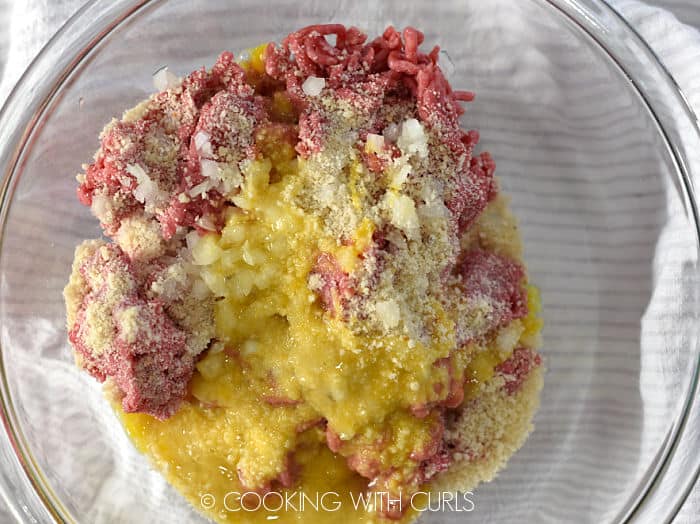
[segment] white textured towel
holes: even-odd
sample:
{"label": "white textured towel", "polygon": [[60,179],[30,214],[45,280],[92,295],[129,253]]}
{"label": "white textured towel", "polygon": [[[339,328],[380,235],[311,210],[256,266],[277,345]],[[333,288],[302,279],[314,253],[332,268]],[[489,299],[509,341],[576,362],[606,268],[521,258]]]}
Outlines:
{"label": "white textured towel", "polygon": [[[665,7],[668,11],[630,0],[616,0],[611,2],[632,24],[651,45],[681,86],[694,109],[700,115],[700,32],[688,25],[682,24],[671,12],[675,13],[683,21],[700,27],[700,3],[696,0],[656,0],[655,4]],[[43,44],[76,9],[81,4],[81,0],[30,0],[24,1],[0,0],[0,103],[4,100],[21,73]],[[696,487],[676,520],[683,524],[694,524],[700,521],[700,485]],[[0,522],[10,522],[10,517],[4,514],[0,506]]]}

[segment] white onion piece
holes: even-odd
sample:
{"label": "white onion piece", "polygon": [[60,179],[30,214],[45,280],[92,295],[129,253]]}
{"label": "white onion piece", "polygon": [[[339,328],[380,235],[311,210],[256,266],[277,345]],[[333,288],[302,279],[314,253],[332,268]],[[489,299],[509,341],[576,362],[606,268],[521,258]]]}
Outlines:
{"label": "white onion piece", "polygon": [[421,191],[421,197],[425,203],[419,207],[419,209],[421,216],[429,219],[436,218],[443,218],[447,216],[448,211],[442,198],[440,198],[434,188],[425,185]]}
{"label": "white onion piece", "polygon": [[210,178],[198,184],[189,189],[188,193],[190,197],[195,197],[206,194],[210,190],[215,187],[215,185]]}
{"label": "white onion piece", "polygon": [[404,160],[406,157],[402,157],[398,160],[403,160],[403,162],[397,162],[399,168],[393,172],[390,185],[393,188],[398,190],[402,187],[411,172],[411,164]]}
{"label": "white onion piece", "polygon": [[395,328],[399,323],[401,314],[400,313],[400,309],[398,304],[395,300],[391,299],[386,301],[381,301],[376,303],[376,310],[377,316],[387,329]]}
{"label": "white onion piece", "polygon": [[207,159],[201,159],[200,164],[201,172],[202,176],[216,180],[218,180],[221,178],[219,170],[219,164],[215,161]]}
{"label": "white onion piece", "polygon": [[336,196],[339,189],[336,184],[331,183],[327,183],[318,187],[317,193],[316,193],[318,201],[323,205],[329,207],[333,202]]}
{"label": "white onion piece", "polygon": [[420,224],[414,201],[408,195],[390,195],[389,201],[391,216],[391,221],[393,225],[402,230],[411,238],[415,237],[419,230]]}
{"label": "white onion piece", "polygon": [[180,85],[180,79],[174,74],[168,70],[167,66],[158,70],[153,76],[153,84],[156,90],[160,92],[172,88],[174,88]]}
{"label": "white onion piece", "polygon": [[193,282],[192,289],[192,293],[194,297],[199,300],[203,300],[209,297],[211,293],[208,287],[204,281],[198,278]]}
{"label": "white onion piece", "polygon": [[216,226],[210,216],[204,216],[200,217],[195,221],[197,225],[203,229],[211,231],[216,231]]}
{"label": "white onion piece", "polygon": [[325,79],[312,76],[309,76],[302,85],[302,89],[305,94],[309,96],[318,96],[321,92],[325,86]]}
{"label": "white onion piece", "polygon": [[404,121],[401,126],[401,129],[397,144],[403,153],[408,155],[413,154],[417,154],[420,158],[424,158],[428,155],[427,142],[427,137],[421,123],[416,118],[411,118]]}
{"label": "white onion piece", "polygon": [[210,142],[210,138],[208,134],[200,130],[194,137],[195,145],[196,150],[200,153],[201,156],[214,157],[212,146]]}
{"label": "white onion piece", "polygon": [[376,134],[368,133],[366,143],[365,150],[369,153],[378,153],[384,150],[384,136]]}
{"label": "white onion piece", "polygon": [[188,233],[185,238],[188,249],[192,252],[200,240],[200,236],[198,232],[193,230]]}
{"label": "white onion piece", "polygon": [[398,125],[394,123],[391,123],[384,129],[383,134],[385,140],[391,143],[395,143],[398,139],[400,130]]}
{"label": "white onion piece", "polygon": [[143,168],[138,164],[128,164],[125,170],[136,179],[137,185],[132,194],[136,200],[143,204],[157,206],[167,200],[167,194],[160,190],[156,182],[151,179]]}
{"label": "white onion piece", "polygon": [[219,164],[217,174],[218,179],[221,180],[220,187],[220,192],[225,195],[240,187],[243,181],[243,178],[238,167],[235,163],[229,163],[227,164]]}

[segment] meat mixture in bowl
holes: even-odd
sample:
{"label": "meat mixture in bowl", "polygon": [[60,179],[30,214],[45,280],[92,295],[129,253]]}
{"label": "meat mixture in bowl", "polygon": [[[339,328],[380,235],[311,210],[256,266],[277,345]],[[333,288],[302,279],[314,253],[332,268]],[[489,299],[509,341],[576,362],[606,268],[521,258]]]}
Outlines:
{"label": "meat mixture in bowl", "polygon": [[[528,282],[517,224],[494,176],[495,162],[487,152],[477,152],[479,132],[461,129],[459,119],[474,93],[452,90],[438,64],[439,48],[422,52],[423,33],[410,27],[400,31],[390,27],[372,41],[357,28],[333,24],[310,26],[252,50],[240,61],[225,51],[210,70],[200,69],[181,80],[165,69],[155,75],[158,92],[105,127],[94,161],[78,177],[78,197],[98,217],[107,240],[88,240],[77,248],[72,275],[65,291],[69,336],[78,365],[103,383],[133,443],[196,508],[220,522],[367,522],[414,519],[427,505],[418,499],[432,492],[467,490],[493,477],[529,434],[542,380],[538,293]],[[278,507],[280,500],[300,492],[315,504]]]}

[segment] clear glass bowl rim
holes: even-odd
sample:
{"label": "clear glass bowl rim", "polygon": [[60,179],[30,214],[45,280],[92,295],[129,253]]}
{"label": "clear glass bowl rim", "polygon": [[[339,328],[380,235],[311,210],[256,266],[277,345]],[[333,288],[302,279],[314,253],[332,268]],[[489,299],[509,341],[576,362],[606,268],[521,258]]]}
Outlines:
{"label": "clear glass bowl rim", "polygon": [[[693,180],[700,180],[700,162],[695,161],[687,152],[700,146],[700,126],[698,118],[678,84],[653,50],[634,28],[605,0],[532,0],[549,6],[563,16],[564,21],[586,34],[624,74],[642,101],[662,137],[675,166],[687,208],[695,224],[696,234],[700,238],[700,224]],[[4,236],[6,220],[24,151],[55,96],[80,64],[103,39],[122,23],[140,10],[165,0],[116,0],[107,5],[97,0],[90,0],[79,9],[47,43],[19,80],[0,111],[0,250]],[[679,418],[672,425],[665,442],[641,484],[614,522],[672,522],[700,476],[700,348],[697,340],[692,340],[694,369]],[[0,498],[18,521],[37,521],[75,522],[56,495],[35,460],[21,431],[7,381],[0,346],[0,419],[4,428],[0,435],[0,450],[11,450],[10,460],[0,468]],[[660,111],[660,106],[673,108],[673,112]]]}

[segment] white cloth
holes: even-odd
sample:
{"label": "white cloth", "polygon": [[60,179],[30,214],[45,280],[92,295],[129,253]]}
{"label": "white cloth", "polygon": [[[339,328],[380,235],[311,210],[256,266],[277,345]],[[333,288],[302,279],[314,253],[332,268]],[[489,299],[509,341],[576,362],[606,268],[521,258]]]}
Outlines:
{"label": "white cloth", "polygon": [[[700,37],[700,33],[691,27],[680,23],[671,12],[685,22],[700,27],[700,5],[692,0],[656,0],[655,4],[668,8],[670,12],[631,0],[614,0],[613,4],[638,30],[652,46],[674,76],[694,108],[700,114]],[[24,69],[46,41],[81,4],[81,0],[30,0],[26,1],[0,0],[0,103],[4,100]],[[694,490],[675,522],[683,524],[697,523],[700,518],[700,484]],[[3,514],[0,507],[0,522],[10,522],[10,517]]]}

